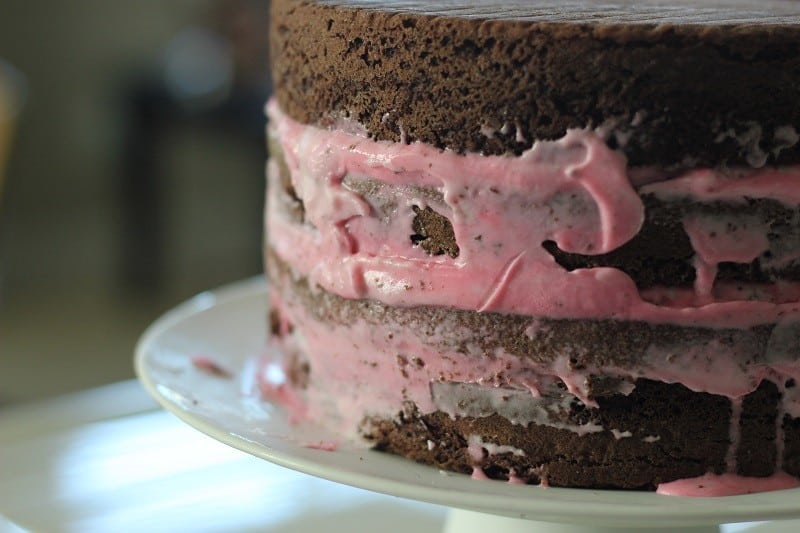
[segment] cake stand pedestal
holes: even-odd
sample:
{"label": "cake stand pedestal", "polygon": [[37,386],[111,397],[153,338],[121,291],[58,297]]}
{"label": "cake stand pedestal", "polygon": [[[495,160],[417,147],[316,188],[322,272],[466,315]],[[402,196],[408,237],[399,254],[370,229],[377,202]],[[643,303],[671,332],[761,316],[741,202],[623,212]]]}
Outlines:
{"label": "cake stand pedestal", "polygon": [[[321,427],[308,424],[292,425],[281,408],[261,399],[255,379],[255,361],[265,353],[266,283],[258,278],[199,295],[160,317],[142,336],[136,350],[136,369],[143,386],[162,406],[193,427],[226,444],[279,465],[325,479],[386,494],[451,507],[444,533],[487,533],[500,530],[505,533],[591,533],[628,531],[715,532],[719,524],[800,518],[800,488],[772,492],[717,498],[685,498],[630,491],[548,488],[512,484],[488,480],[474,480],[466,475],[450,473],[354,445]],[[193,363],[199,353],[225,372],[211,372]]]}

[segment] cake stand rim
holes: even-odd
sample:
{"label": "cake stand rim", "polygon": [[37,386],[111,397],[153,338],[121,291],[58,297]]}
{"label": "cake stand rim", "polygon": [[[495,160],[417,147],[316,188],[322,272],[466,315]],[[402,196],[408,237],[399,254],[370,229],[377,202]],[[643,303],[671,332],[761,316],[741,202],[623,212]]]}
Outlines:
{"label": "cake stand rim", "polygon": [[[381,493],[457,508],[510,517],[560,523],[630,527],[681,526],[796,518],[800,516],[800,489],[718,498],[680,498],[645,492],[513,486],[503,482],[474,480],[465,475],[445,472],[398,457],[344,443],[333,451],[324,451],[326,439],[338,439],[335,435],[309,424],[291,425],[280,408],[258,397],[253,379],[256,359],[263,354],[266,337],[267,284],[261,275],[198,294],[161,315],[142,334],[134,350],[134,369],[145,390],[163,407],[185,423],[215,439],[254,456],[306,474]],[[210,351],[226,370],[230,370],[233,377],[228,379],[195,368],[192,356]]]}

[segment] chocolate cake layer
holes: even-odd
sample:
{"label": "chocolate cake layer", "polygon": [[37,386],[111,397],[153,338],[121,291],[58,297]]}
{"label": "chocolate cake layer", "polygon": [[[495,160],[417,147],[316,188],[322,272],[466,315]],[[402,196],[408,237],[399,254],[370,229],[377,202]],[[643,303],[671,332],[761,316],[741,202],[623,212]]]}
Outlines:
{"label": "chocolate cake layer", "polygon": [[[634,391],[627,396],[617,395],[599,399],[599,409],[585,409],[577,402],[571,406],[570,417],[597,419],[603,428],[621,428],[615,433],[607,431],[582,435],[566,430],[543,426],[511,424],[507,419],[497,415],[482,417],[452,417],[445,413],[421,414],[411,406],[392,420],[367,420],[364,425],[367,437],[377,448],[444,469],[471,474],[477,465],[489,478],[500,479],[518,478],[528,483],[557,486],[654,490],[658,484],[678,479],[700,476],[708,472],[723,473],[729,446],[730,402],[724,397],[692,392],[680,385],[638,380]],[[762,387],[745,398],[743,420],[770,420],[762,432],[745,433],[750,423],[742,423],[740,427],[747,440],[738,446],[737,473],[744,475],[766,476],[775,471],[775,401],[763,401],[775,387],[766,381]],[[475,436],[492,445],[476,453],[470,442]],[[800,447],[795,445],[786,452],[791,455],[800,452]],[[792,474],[800,473],[797,469],[786,469]]]}
{"label": "chocolate cake layer", "polygon": [[798,91],[800,87],[800,4],[793,2],[746,3],[733,1],[704,4],[678,2],[662,5],[622,2],[613,7],[587,0],[565,7],[553,2],[518,2],[511,5],[485,0],[478,2],[318,2],[279,0],[273,2],[271,54],[275,92],[282,109],[299,122],[327,126],[349,119],[364,127],[371,137],[394,141],[422,141],[443,149],[491,154],[522,153],[536,140],[561,138],[568,128],[599,128],[607,133],[609,144],[624,152],[632,166],[652,166],[670,170],[693,167],[786,165],[800,162]]}

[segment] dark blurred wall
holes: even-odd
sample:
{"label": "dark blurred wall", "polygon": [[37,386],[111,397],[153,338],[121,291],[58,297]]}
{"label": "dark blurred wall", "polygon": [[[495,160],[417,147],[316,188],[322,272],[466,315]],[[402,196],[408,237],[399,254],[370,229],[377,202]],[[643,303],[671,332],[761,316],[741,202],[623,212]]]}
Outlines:
{"label": "dark blurred wall", "polygon": [[[260,272],[260,195],[263,188],[263,152],[260,101],[266,97],[266,57],[259,63],[266,40],[265,2],[73,0],[68,2],[54,1],[1,0],[0,5],[0,56],[21,71],[27,80],[27,96],[12,152],[0,209],[0,403],[44,395],[130,376],[130,357],[136,335],[160,312],[196,291]],[[190,35],[218,34],[233,58],[237,85],[245,84],[247,104],[231,103],[219,110],[235,87],[216,100],[188,103],[172,93],[166,72],[188,30]],[[156,127],[158,142],[150,147],[151,168],[146,178],[159,204],[157,231],[161,244],[153,259],[144,249],[132,255],[129,195],[131,146],[140,134],[131,126],[143,111],[131,102],[143,89],[163,98]],[[43,367],[49,372],[73,372],[62,383],[26,385],[26,381],[41,378]],[[152,278],[134,279],[126,265],[139,260],[156,270]],[[146,203],[135,206],[146,217],[149,208]]]}
{"label": "dark blurred wall", "polygon": [[5,292],[13,291],[29,284],[60,285],[66,277],[74,283],[94,284],[112,281],[111,233],[113,213],[100,207],[109,205],[113,196],[115,168],[121,132],[114,91],[121,75],[130,70],[146,68],[174,32],[187,22],[197,8],[197,1],[156,2],[148,1],[129,2],[98,0],[31,2],[23,0],[5,0],[0,19],[0,54],[21,70],[28,80],[29,94],[12,156],[3,211],[3,242],[2,257]]}

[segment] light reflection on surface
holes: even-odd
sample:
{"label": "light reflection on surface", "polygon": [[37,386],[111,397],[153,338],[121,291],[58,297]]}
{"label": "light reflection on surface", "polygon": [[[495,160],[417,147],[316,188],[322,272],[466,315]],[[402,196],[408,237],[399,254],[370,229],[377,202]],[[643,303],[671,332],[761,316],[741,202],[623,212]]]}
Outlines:
{"label": "light reflection on surface", "polygon": [[172,388],[162,385],[155,386],[160,394],[171,402],[182,407],[182,408],[186,409],[197,402],[191,398]]}
{"label": "light reflection on surface", "polygon": [[194,296],[188,303],[199,311],[200,311],[212,308],[217,302],[217,298],[212,291],[205,291]]}
{"label": "light reflection on surface", "polygon": [[102,531],[149,530],[236,531],[374,531],[378,523],[390,519],[421,532],[440,530],[444,512],[442,508],[388,497],[306,476],[252,457],[204,436],[165,412],[155,411],[94,423],[29,440],[5,443],[0,448],[0,512],[21,525],[35,530]]}
{"label": "light reflection on surface", "polygon": [[54,468],[56,474],[55,479],[60,486],[60,493],[67,498],[82,498],[87,491],[110,491],[125,485],[133,485],[175,476],[187,472],[233,462],[241,458],[240,453],[211,439],[198,438],[195,432],[158,412],[152,412],[133,418],[104,422],[85,426],[67,440]]}

